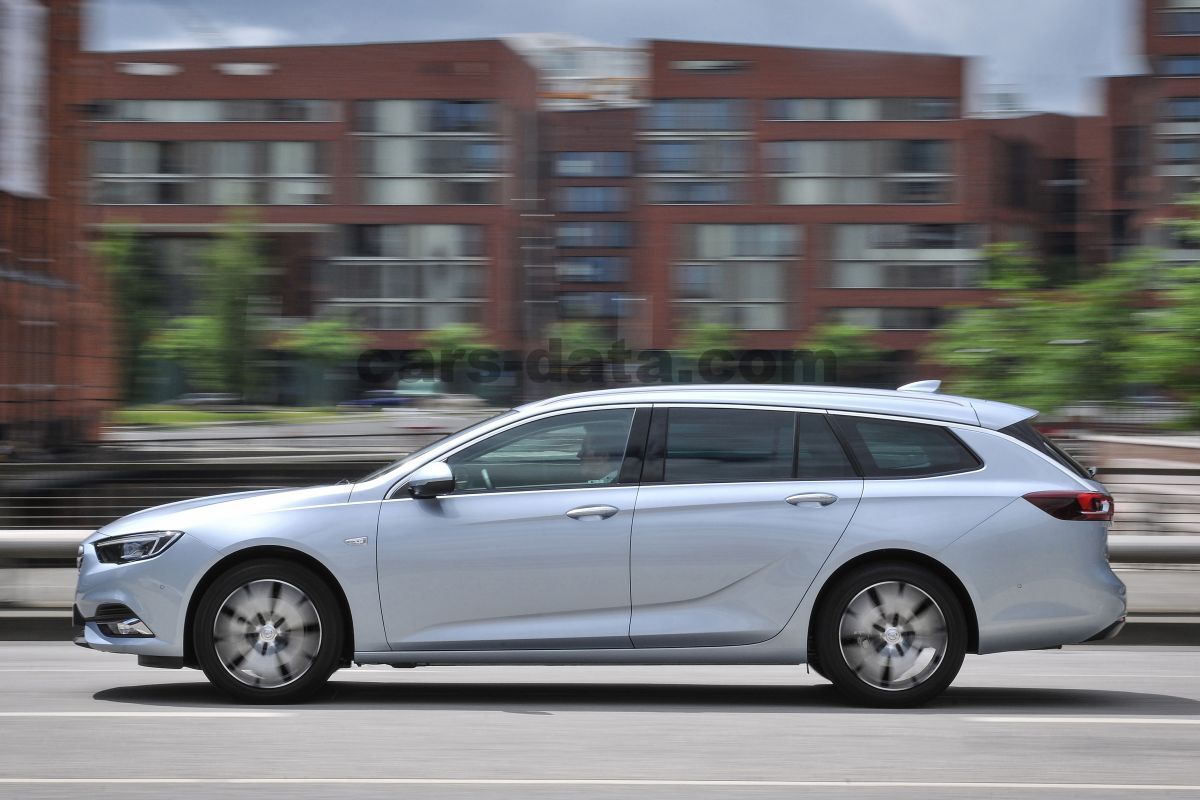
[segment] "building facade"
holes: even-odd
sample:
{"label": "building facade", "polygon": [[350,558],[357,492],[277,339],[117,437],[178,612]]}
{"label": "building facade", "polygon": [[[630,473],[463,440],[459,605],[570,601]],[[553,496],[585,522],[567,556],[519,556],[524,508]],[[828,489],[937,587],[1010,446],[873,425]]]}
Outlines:
{"label": "building facade", "polygon": [[652,40],[638,51],[585,44],[576,60],[569,41],[554,38],[101,54],[94,86],[89,142],[93,227],[121,220],[137,225],[176,290],[173,309],[185,314],[205,243],[232,210],[247,205],[270,246],[276,315],[287,320],[337,313],[368,333],[378,347],[403,350],[420,346],[427,332],[455,323],[478,323],[502,349],[536,348],[556,321],[585,321],[635,349],[678,347],[699,324],[719,323],[735,330],[734,349],[791,350],[825,322],[845,322],[875,330],[880,345],[914,360],[931,333],[962,307],[989,303],[983,250],[989,242],[1017,241],[1062,279],[1079,276],[1156,235],[1153,220],[1167,213],[1165,182],[1189,186],[1200,176],[1189,103],[1200,104],[1200,27],[1200,2],[1149,0],[1146,43],[1156,75],[1107,79],[1104,115],[969,113],[962,57]]}
{"label": "building facade", "polygon": [[520,337],[522,216],[537,191],[536,73],[500,41],[453,42],[102,54],[90,132],[92,224],[127,223],[139,228],[172,284],[177,313],[187,312],[209,238],[235,213],[247,214],[267,241],[275,315],[287,320],[334,313],[371,334],[378,348],[401,349],[417,347],[422,332],[461,322],[483,325],[501,346],[512,347]]}
{"label": "building facade", "polygon": [[82,108],[89,98],[87,61],[80,49],[81,9],[78,0],[3,0],[0,4],[0,408],[0,452],[55,450],[96,435],[103,410],[114,401],[109,319],[103,303],[104,283],[87,249],[84,223],[86,179]]}

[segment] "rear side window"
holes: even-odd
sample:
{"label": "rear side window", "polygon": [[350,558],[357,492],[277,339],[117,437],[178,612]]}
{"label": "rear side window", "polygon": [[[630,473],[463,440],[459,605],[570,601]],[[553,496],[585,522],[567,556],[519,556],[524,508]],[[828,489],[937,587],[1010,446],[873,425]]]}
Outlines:
{"label": "rear side window", "polygon": [[1027,444],[1050,457],[1073,473],[1088,480],[1093,479],[1085,469],[1068,454],[1039,432],[1026,420],[1001,429],[1002,432]]}
{"label": "rear side window", "polygon": [[952,433],[942,426],[880,419],[834,415],[835,424],[866,478],[906,478],[942,475],[973,470],[982,465],[979,459]]}
{"label": "rear side window", "polygon": [[704,408],[669,408],[667,418],[663,481],[670,483],[706,483],[791,480],[793,470],[796,414],[784,411]]}

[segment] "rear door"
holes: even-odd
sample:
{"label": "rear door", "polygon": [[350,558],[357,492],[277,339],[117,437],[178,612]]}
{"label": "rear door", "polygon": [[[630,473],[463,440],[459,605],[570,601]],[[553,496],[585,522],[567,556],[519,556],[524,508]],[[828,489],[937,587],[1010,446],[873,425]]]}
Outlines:
{"label": "rear door", "polygon": [[634,516],[631,549],[631,638],[635,647],[738,645],[764,641],[782,630],[853,516],[864,489],[823,413],[728,406],[655,406]]}

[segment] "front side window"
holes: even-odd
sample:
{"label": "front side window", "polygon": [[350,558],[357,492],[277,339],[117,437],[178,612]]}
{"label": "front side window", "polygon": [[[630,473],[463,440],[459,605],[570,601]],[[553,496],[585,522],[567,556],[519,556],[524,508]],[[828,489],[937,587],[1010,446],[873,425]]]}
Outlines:
{"label": "front side window", "polygon": [[667,410],[665,462],[663,479],[667,483],[714,483],[760,481],[786,481],[792,479],[795,441],[795,413],[785,411],[707,408],[672,408]]}
{"label": "front side window", "polygon": [[617,484],[634,414],[634,409],[607,409],[566,414],[536,420],[494,435],[447,458],[456,482],[455,494],[507,491],[576,488]]}
{"label": "front side window", "polygon": [[941,475],[978,469],[982,462],[950,431],[942,426],[883,419],[834,415],[835,424],[866,478],[911,478]]}

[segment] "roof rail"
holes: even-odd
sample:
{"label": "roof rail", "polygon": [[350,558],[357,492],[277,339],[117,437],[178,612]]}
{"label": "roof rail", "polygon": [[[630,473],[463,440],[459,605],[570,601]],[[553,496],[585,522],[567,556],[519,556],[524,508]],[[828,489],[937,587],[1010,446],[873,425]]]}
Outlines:
{"label": "roof rail", "polygon": [[913,392],[936,393],[939,389],[941,384],[941,380],[933,379],[914,382],[898,387],[897,391],[908,392]]}

